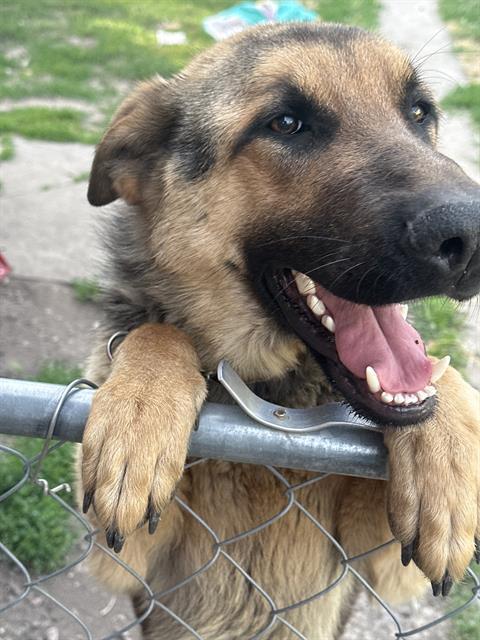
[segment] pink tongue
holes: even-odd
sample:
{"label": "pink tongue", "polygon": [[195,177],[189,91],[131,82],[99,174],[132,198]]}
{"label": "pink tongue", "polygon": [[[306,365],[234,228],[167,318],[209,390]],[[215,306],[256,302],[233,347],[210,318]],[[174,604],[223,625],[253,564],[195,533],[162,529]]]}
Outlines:
{"label": "pink tongue", "polygon": [[399,305],[391,305],[383,307],[372,307],[351,303],[335,296],[317,284],[317,293],[333,316],[335,323],[335,340],[337,352],[340,360],[355,376],[365,379],[366,366],[372,366],[378,375],[382,389],[391,393],[408,392],[412,393],[420,390],[430,383],[432,365],[426,356],[422,339],[416,330],[402,318]]}

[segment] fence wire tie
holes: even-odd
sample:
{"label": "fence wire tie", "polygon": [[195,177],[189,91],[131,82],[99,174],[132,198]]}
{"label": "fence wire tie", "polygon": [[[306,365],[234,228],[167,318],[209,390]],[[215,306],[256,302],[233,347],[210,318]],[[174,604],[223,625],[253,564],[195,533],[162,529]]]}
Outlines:
{"label": "fence wire tie", "polygon": [[56,494],[64,490],[68,493],[71,493],[72,490],[70,484],[65,482],[60,484],[50,490],[48,480],[43,478],[39,478],[35,480],[36,484],[42,487],[43,491],[43,495]]}
{"label": "fence wire tie", "polygon": [[[37,460],[37,463],[31,477],[32,481],[44,487],[44,496],[48,491],[48,482],[44,481],[46,484],[46,490],[44,484],[37,481],[45,458],[48,453],[50,445],[55,433],[55,431],[60,414],[67,400],[71,393],[77,390],[82,386],[86,386],[93,389],[97,389],[97,385],[85,378],[80,378],[71,382],[66,388],[62,390],[49,423],[44,444]],[[57,486],[56,490],[60,490]]]}
{"label": "fence wire tie", "polygon": [[113,348],[114,344],[117,340],[124,339],[128,335],[128,331],[117,331],[109,337],[106,347],[106,352],[108,357],[110,361],[113,361]]}

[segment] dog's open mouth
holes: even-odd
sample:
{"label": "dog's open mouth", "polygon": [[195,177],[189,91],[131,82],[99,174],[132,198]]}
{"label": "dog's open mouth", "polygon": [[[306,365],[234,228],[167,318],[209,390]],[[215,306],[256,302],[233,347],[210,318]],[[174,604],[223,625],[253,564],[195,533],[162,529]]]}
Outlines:
{"label": "dog's open mouth", "polygon": [[366,417],[383,424],[407,425],[421,421],[430,415],[435,405],[436,383],[446,370],[449,362],[448,356],[433,365],[426,355],[423,342],[419,334],[407,320],[406,305],[369,306],[350,302],[336,296],[304,274],[290,270],[273,271],[266,277],[267,287],[290,327],[309,346],[332,382],[354,409]]}

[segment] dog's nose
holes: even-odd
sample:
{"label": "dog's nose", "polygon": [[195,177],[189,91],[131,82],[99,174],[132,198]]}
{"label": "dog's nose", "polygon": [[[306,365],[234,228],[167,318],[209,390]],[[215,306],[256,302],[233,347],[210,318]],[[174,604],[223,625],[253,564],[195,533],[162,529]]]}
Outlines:
{"label": "dog's nose", "polygon": [[473,200],[446,202],[441,205],[428,209],[407,222],[406,250],[427,272],[432,277],[440,278],[451,287],[462,297],[473,295],[480,289],[480,200]]}

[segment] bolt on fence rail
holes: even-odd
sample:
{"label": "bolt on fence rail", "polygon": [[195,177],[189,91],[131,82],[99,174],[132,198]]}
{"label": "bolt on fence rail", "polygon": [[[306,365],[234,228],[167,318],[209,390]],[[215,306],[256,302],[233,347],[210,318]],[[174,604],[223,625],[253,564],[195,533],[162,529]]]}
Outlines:
{"label": "bolt on fence rail", "polygon": [[[0,434],[45,438],[45,445],[40,454],[29,459],[10,446],[0,445],[0,452],[18,458],[24,468],[16,484],[0,494],[0,505],[28,483],[36,483],[42,487],[45,500],[52,500],[71,514],[84,531],[84,547],[72,561],[47,575],[34,578],[18,558],[0,541],[0,553],[14,565],[24,580],[21,592],[5,602],[0,599],[0,614],[21,606],[32,593],[40,594],[65,614],[76,627],[75,635],[68,635],[68,640],[97,638],[78,613],[46,590],[50,580],[70,571],[85,560],[94,548],[107,555],[138,581],[148,605],[142,615],[101,636],[105,640],[130,637],[128,632],[142,623],[156,607],[177,623],[179,631],[175,637],[205,639],[189,622],[170,609],[162,600],[169,594],[180,589],[206,572],[220,557],[228,562],[264,600],[268,610],[267,620],[250,638],[275,637],[275,632],[290,630],[292,637],[307,638],[284,617],[289,611],[305,606],[336,588],[348,576],[354,578],[381,607],[391,625],[384,638],[409,638],[434,628],[473,604],[479,604],[480,583],[472,570],[467,571],[473,594],[461,605],[416,627],[407,627],[400,617],[373,589],[355,567],[355,561],[395,543],[393,539],[358,556],[349,557],[340,544],[303,504],[296,492],[308,484],[320,483],[330,474],[350,475],[368,478],[387,479],[386,451],[382,442],[381,434],[362,422],[356,422],[346,407],[335,404],[317,408],[315,418],[320,420],[319,426],[295,434],[266,428],[247,415],[240,407],[206,403],[191,438],[189,454],[196,459],[185,468],[214,459],[262,465],[274,476],[283,490],[285,505],[278,513],[252,528],[224,540],[182,499],[174,497],[179,506],[202,526],[212,539],[212,554],[209,560],[180,582],[162,593],[155,593],[142,577],[96,539],[97,533],[86,519],[64,501],[60,495],[63,489],[71,489],[64,483],[52,488],[40,475],[43,458],[66,442],[80,442],[94,392],[92,384],[85,380],[74,381],[68,387],[0,378]],[[339,573],[323,590],[279,608],[273,598],[227,551],[232,543],[256,534],[281,520],[292,508],[312,523],[320,536],[326,537],[339,554]],[[317,472],[315,476],[300,484],[292,485],[279,468],[293,469]],[[244,402],[244,410],[255,415],[255,407],[250,411]]]}

